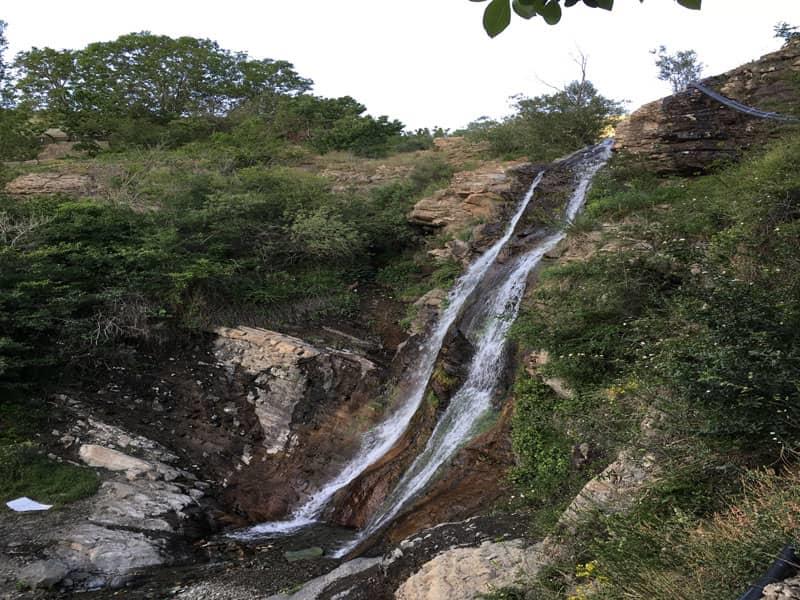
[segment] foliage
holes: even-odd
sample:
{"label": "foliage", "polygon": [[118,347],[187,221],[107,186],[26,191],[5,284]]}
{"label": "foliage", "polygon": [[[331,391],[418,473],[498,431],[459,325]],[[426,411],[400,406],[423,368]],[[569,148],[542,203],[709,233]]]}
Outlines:
{"label": "foliage", "polygon": [[699,518],[676,507],[658,506],[663,490],[654,489],[632,514],[607,518],[593,524],[596,537],[590,544],[590,554],[596,557],[597,569],[605,582],[595,597],[607,600],[626,598],[654,600],[735,598],[761,577],[785,544],[800,541],[796,517],[799,511],[800,483],[796,470],[792,469],[782,477],[765,470],[747,472],[743,482],[744,492],[724,508],[706,518]]}
{"label": "foliage", "polygon": [[21,401],[5,393],[0,406],[0,488],[3,494],[2,502],[21,496],[28,496],[43,502],[59,505],[93,494],[99,486],[99,479],[91,469],[51,461],[44,457],[42,449],[30,441],[47,428],[48,407],[33,400]]}
{"label": "foliage", "polygon": [[569,84],[562,90],[532,98],[516,96],[515,114],[498,125],[481,119],[470,126],[474,138],[487,140],[494,155],[509,157],[527,156],[531,161],[550,160],[596,142],[606,128],[622,111],[620,103],[602,96],[588,79],[584,77]]}
{"label": "foliage", "polygon": [[15,108],[6,108],[0,107],[0,161],[11,161],[34,159],[40,148],[38,134],[41,130],[32,123],[30,111],[23,107]]}
{"label": "foliage", "polygon": [[301,144],[318,153],[340,150],[366,157],[379,157],[391,152],[430,148],[433,135],[430,131],[404,132],[404,124],[384,116],[375,117],[366,114],[366,107],[350,97],[324,98],[311,94],[312,81],[299,75],[289,61],[249,58],[246,54],[223,49],[214,40],[186,37],[174,38],[143,32],[122,35],[114,41],[93,43],[79,50],[34,47],[17,55],[15,88],[21,107],[34,112],[42,128],[52,126],[64,129],[95,154],[100,149],[95,140],[105,140],[116,150],[132,147],[154,147],[171,148],[209,140],[230,156],[235,167],[271,163],[284,153],[287,145]]}
{"label": "foliage", "polygon": [[571,450],[573,442],[559,426],[556,413],[559,404],[558,399],[552,391],[543,384],[533,379],[519,381],[515,390],[516,403],[512,426],[512,444],[517,462],[511,473],[511,479],[516,485],[529,499],[543,503],[555,497],[564,483],[571,468]]}
{"label": "foliage", "polygon": [[[405,219],[416,197],[437,181],[448,178],[452,170],[440,161],[421,160],[410,177],[367,192],[332,193],[328,182],[296,168],[252,166],[232,169],[228,161],[217,162],[216,145],[192,146],[190,158],[177,149],[130,153],[121,170],[118,156],[113,164],[117,176],[108,197],[113,200],[28,199],[25,203],[0,198],[0,379],[7,388],[42,381],[73,361],[87,364],[103,353],[128,344],[157,343],[181,329],[202,329],[212,324],[264,323],[265,318],[275,325],[351,316],[359,301],[354,289],[418,244],[418,236]],[[444,268],[434,273],[431,285],[443,284],[454,273]]]}
{"label": "foliage", "polygon": [[[491,0],[484,13],[483,22],[484,28],[490,37],[494,37],[506,29],[511,22],[512,10],[521,18],[528,19],[541,16],[547,24],[554,25],[558,23],[562,16],[561,0]],[[613,9],[614,0],[583,0],[584,5],[593,8],[601,8],[609,11]],[[682,6],[692,9],[701,9],[701,0],[675,0]],[[574,7],[581,0],[564,0],[564,7]],[[471,0],[475,2],[483,2],[487,0]]]}
{"label": "foliage", "polygon": [[800,31],[797,26],[793,26],[784,21],[785,22],[780,22],[774,26],[775,37],[783,40],[787,44],[796,39],[800,38]]}
{"label": "foliage", "polygon": [[5,33],[7,27],[7,23],[0,19],[0,108],[6,108],[8,100],[7,96],[9,80],[8,82],[7,67],[4,55],[8,45]]}
{"label": "foliage", "polygon": [[[544,435],[557,418],[557,434],[597,440],[610,454],[645,415],[661,415],[634,447],[655,456],[661,470],[627,514],[593,515],[564,541],[572,552],[518,593],[525,598],[561,598],[570,590],[580,598],[573,574],[577,565],[593,564],[591,577],[579,574],[580,583],[594,589],[592,597],[609,599],[723,598],[739,595],[763,572],[785,543],[797,540],[797,451],[800,446],[800,347],[797,336],[800,281],[798,258],[800,183],[800,139],[790,131],[785,138],[741,163],[695,179],[656,179],[636,162],[619,155],[591,190],[581,230],[573,234],[573,244],[603,250],[587,253],[586,260],[548,269],[542,274],[540,286],[513,329],[524,348],[547,350],[551,359],[533,377],[561,377],[570,387],[585,417],[555,399],[527,374],[520,374],[517,395],[528,418],[514,420],[512,434],[533,456],[539,451],[551,467],[538,474],[536,462],[521,460],[518,469],[551,485],[567,485],[571,477],[551,457],[559,443]],[[628,416],[628,428],[609,425]]]}
{"label": "foliage", "polygon": [[673,54],[669,54],[665,46],[661,45],[660,47],[651,51],[657,58],[655,63],[659,70],[659,79],[671,83],[673,93],[677,93],[686,89],[691,83],[701,78],[704,66],[698,59],[696,52],[692,50],[679,51]]}

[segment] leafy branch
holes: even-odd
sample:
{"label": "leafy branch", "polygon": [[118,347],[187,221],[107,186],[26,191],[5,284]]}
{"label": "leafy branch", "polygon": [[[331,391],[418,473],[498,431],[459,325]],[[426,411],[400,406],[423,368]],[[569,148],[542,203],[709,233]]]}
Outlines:
{"label": "leafy branch", "polygon": [[[483,20],[483,25],[489,37],[495,37],[507,28],[510,23],[512,15],[512,9],[518,16],[527,20],[540,15],[548,25],[555,25],[560,21],[562,16],[561,0],[491,0],[485,10]],[[581,2],[588,7],[604,9],[609,11],[613,9],[614,0],[564,0],[563,5],[568,8]],[[675,0],[682,6],[689,9],[697,10],[701,8],[702,0]],[[474,2],[484,2],[488,0],[470,0]]]}

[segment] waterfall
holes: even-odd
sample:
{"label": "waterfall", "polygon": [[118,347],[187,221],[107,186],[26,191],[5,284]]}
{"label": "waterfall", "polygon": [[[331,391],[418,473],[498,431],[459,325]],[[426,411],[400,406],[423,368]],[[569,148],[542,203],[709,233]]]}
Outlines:
{"label": "waterfall", "polygon": [[384,422],[365,434],[358,452],[345,466],[338,475],[310,497],[305,504],[296,509],[288,520],[259,524],[243,531],[232,534],[233,538],[244,539],[253,538],[267,534],[289,534],[316,522],[320,514],[336,492],[346,486],[389,451],[405,432],[412,418],[419,408],[447,333],[460,314],[466,303],[513,234],[515,228],[526,209],[544,173],[539,173],[518,206],[502,237],[476,261],[466,271],[457,281],[448,296],[447,307],[422,345],[416,364],[406,372],[408,396]]}
{"label": "waterfall", "polygon": [[[567,235],[563,229],[542,239],[532,248],[512,261],[505,269],[502,285],[485,290],[472,301],[484,304],[488,308],[479,329],[481,333],[464,383],[451,399],[447,408],[437,424],[424,450],[420,453],[368,524],[352,541],[338,550],[335,556],[340,557],[354,548],[361,541],[391,522],[412,499],[424,490],[440,468],[474,433],[476,425],[491,407],[491,400],[497,388],[498,376],[502,369],[508,331],[517,315],[529,274],[545,254]],[[575,169],[578,173],[577,184],[566,208],[565,221],[572,221],[582,206],[593,177],[610,157],[612,141],[607,141],[581,154]],[[541,178],[540,174],[501,243],[507,242],[536,185]],[[441,344],[444,334],[437,331],[437,343]],[[494,261],[500,248],[489,259]],[[418,393],[423,394],[424,383]],[[426,378],[431,375],[428,369]],[[435,355],[429,359],[435,361]]]}

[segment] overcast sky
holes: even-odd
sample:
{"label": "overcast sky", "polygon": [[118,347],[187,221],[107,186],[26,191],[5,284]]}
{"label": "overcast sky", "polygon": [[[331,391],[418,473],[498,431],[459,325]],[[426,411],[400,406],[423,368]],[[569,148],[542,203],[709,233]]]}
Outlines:
{"label": "overcast sky", "polygon": [[561,24],[550,28],[540,18],[527,21],[515,18],[508,30],[492,41],[482,32],[481,17],[485,4],[461,0],[156,0],[114,2],[107,0],[13,0],[0,7],[0,19],[7,20],[11,54],[35,45],[77,49],[93,41],[110,40],[123,33],[146,30],[171,36],[188,35],[216,39],[224,48],[247,51],[252,57],[290,60],[301,74],[315,80],[315,93],[327,96],[351,95],[366,105],[373,115],[387,114],[413,128],[438,125],[455,129],[482,115],[498,117],[508,113],[511,94],[535,95],[550,91],[541,81],[560,86],[577,76],[572,58],[579,47],[589,58],[589,76],[605,96],[630,100],[630,109],[669,93],[668,85],[658,80],[649,50],[663,43],[671,49],[696,49],[709,75],[722,72],[780,47],[771,30],[779,20],[800,26],[800,0],[706,0],[700,13],[680,8],[673,0],[618,0],[613,13],[579,6],[565,10]]}

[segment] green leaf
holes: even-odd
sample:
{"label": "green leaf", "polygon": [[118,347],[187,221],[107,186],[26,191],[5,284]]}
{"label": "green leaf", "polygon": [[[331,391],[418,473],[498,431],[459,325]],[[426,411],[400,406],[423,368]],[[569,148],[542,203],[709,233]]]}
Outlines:
{"label": "green leaf", "polygon": [[702,0],[677,0],[680,5],[686,8],[694,10],[700,10],[701,6]]}
{"label": "green leaf", "polygon": [[536,10],[540,14],[549,25],[555,25],[560,21],[562,14],[561,5],[555,0],[551,0],[547,3]]}
{"label": "green leaf", "polygon": [[597,6],[602,9],[608,10],[612,10],[613,6],[614,0],[597,0]]}
{"label": "green leaf", "polygon": [[490,4],[488,5],[484,14],[483,22],[484,28],[489,36],[493,38],[507,28],[510,23],[511,15],[510,0],[492,0]]}
{"label": "green leaf", "polygon": [[[513,0],[512,5],[515,12],[522,18],[529,19],[536,16],[537,12],[536,8],[532,5],[525,5],[526,0]],[[528,2],[531,0],[527,0]]]}

